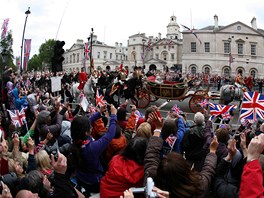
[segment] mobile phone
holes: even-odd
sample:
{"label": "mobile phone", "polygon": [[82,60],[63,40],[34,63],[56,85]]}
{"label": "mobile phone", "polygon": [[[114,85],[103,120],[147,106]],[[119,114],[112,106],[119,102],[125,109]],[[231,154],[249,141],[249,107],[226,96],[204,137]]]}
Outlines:
{"label": "mobile phone", "polygon": [[54,160],[57,161],[58,159],[58,149],[56,149],[52,151],[53,157],[54,155]]}

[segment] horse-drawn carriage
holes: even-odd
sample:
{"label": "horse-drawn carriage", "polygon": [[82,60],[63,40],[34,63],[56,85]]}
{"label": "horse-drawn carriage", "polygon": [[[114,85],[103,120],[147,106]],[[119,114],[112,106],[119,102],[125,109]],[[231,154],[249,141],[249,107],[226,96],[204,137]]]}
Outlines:
{"label": "horse-drawn carriage", "polygon": [[[189,103],[189,107],[192,112],[204,111],[203,110],[202,108],[199,104],[202,100],[207,99],[210,97],[208,94],[209,89],[203,90],[190,91],[191,88],[185,83],[184,82],[169,84],[162,84],[154,82],[148,81],[147,81],[145,86],[140,90],[138,90],[137,95],[138,104],[138,108],[146,108],[149,104],[149,103],[154,101],[158,99],[174,100],[182,101],[187,98],[190,98]],[[132,101],[134,104],[133,100]]]}

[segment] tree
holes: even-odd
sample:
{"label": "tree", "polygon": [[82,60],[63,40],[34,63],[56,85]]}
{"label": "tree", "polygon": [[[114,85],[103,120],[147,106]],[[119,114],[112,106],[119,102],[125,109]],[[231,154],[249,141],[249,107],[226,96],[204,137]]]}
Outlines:
{"label": "tree", "polygon": [[[17,69],[14,64],[13,61],[14,58],[13,51],[12,47],[13,43],[12,31],[8,31],[6,37],[2,39],[1,38],[0,45],[0,49],[1,53],[5,50],[7,54],[7,61],[6,65],[11,67],[16,70],[17,70]],[[3,67],[2,57],[0,61],[1,65],[0,65],[2,69]]]}
{"label": "tree", "polygon": [[53,39],[49,39],[49,40],[42,44],[39,49],[39,58],[42,64],[44,64],[51,68],[52,60],[52,58],[54,54],[54,48],[56,41]]}
{"label": "tree", "polygon": [[28,65],[28,69],[29,71],[36,70],[34,71],[38,70],[42,70],[42,63],[40,59],[39,55],[35,55],[37,54],[33,55],[33,57],[29,60]]}

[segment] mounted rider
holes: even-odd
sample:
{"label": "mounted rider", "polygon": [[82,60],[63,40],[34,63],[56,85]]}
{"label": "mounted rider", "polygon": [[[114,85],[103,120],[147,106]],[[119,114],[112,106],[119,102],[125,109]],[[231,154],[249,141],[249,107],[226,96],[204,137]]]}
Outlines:
{"label": "mounted rider", "polygon": [[88,79],[88,78],[85,71],[84,70],[84,66],[83,68],[82,66],[81,71],[79,74],[79,83],[80,83],[78,87],[78,88],[80,91],[83,90],[84,86],[86,83]]}
{"label": "mounted rider", "polygon": [[242,72],[243,71],[239,70],[236,77],[235,82],[235,86],[237,86],[238,88],[242,88],[246,85],[245,84],[243,77]]}

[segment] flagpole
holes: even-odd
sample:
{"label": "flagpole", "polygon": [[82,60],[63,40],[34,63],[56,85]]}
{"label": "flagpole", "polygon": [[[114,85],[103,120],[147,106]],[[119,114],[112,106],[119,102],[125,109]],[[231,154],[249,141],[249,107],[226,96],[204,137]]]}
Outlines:
{"label": "flagpole", "polygon": [[31,13],[29,9],[31,8],[29,6],[28,9],[25,13],[26,15],[24,26],[22,37],[21,51],[20,64],[20,68],[18,72],[19,72],[20,75],[22,73],[23,63],[23,49],[24,37],[25,31],[27,20],[29,14]]}

